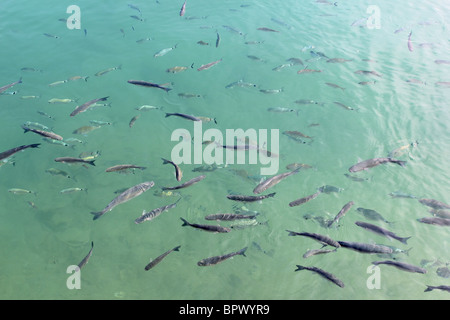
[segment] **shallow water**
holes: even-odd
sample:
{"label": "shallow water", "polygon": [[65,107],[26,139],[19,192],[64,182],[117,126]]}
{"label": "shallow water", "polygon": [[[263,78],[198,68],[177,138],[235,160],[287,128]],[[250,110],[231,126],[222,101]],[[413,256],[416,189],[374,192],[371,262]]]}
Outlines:
{"label": "shallow water", "polygon": [[[429,215],[428,208],[411,198],[392,198],[387,194],[398,191],[448,203],[450,142],[448,131],[450,88],[435,83],[449,81],[450,65],[434,60],[449,60],[449,5],[441,1],[427,1],[416,4],[378,0],[379,28],[370,28],[369,2],[328,4],[312,1],[187,1],[185,16],[179,17],[182,1],[134,1],[141,13],[127,5],[132,2],[46,2],[2,1],[0,7],[8,15],[0,20],[1,58],[3,62],[0,86],[23,80],[0,96],[1,152],[24,144],[41,143],[40,147],[15,154],[9,163],[1,166],[0,198],[3,205],[0,214],[0,297],[4,299],[262,299],[274,300],[311,299],[448,299],[448,292],[435,290],[425,293],[426,285],[449,285],[448,280],[436,274],[438,264],[426,263],[427,274],[410,273],[382,264],[379,269],[379,288],[370,289],[367,284],[371,262],[387,258],[340,248],[335,252],[305,259],[301,256],[308,250],[322,247],[310,238],[288,236],[287,230],[324,233],[337,240],[384,244],[411,251],[394,258],[419,266],[428,260],[440,262],[442,266],[450,262],[447,227],[423,224],[416,220]],[[178,192],[182,197],[175,208],[137,226],[134,221],[143,212],[177,201],[179,196],[158,197],[162,186],[175,186],[204,173],[191,171],[201,164],[180,163],[184,179],[176,182],[172,165],[163,165],[161,158],[169,158],[177,142],[170,139],[176,129],[187,129],[195,140],[193,121],[165,116],[165,112],[177,112],[214,118],[218,121],[202,123],[203,132],[214,127],[225,136],[226,129],[269,129],[279,130],[279,173],[286,172],[288,164],[296,162],[310,165],[263,193],[277,192],[274,197],[246,205],[226,199],[228,193],[251,195],[260,178],[261,162],[223,165],[206,175],[205,180]],[[182,225],[181,217],[193,223],[209,223],[203,216],[219,212],[232,212],[236,206],[259,212],[257,225],[217,235]],[[398,156],[407,165],[385,164],[353,175],[367,180],[358,183],[344,176],[350,166],[362,160],[387,156],[392,150],[419,141],[417,146]],[[155,181],[154,188],[93,221],[90,212],[102,210],[115,196],[114,192],[146,181]],[[67,139],[73,137],[84,141],[69,147],[51,144],[32,132],[24,134],[20,126],[27,121],[40,122]],[[89,263],[81,269],[81,290],[67,289],[68,266],[78,264],[89,251],[91,240],[95,244]],[[407,245],[363,230],[353,223],[359,220],[371,222],[410,239]],[[54,162],[57,157],[100,151],[93,167]],[[197,267],[198,260],[239,250],[247,246],[246,257],[238,256],[211,267]],[[288,207],[291,201],[311,194],[325,184],[344,189],[338,193],[323,194],[299,207]],[[332,273],[346,284],[344,289],[307,270],[295,272],[296,265],[314,266]],[[68,116],[79,104],[108,95],[107,106],[99,106],[73,117]],[[316,218],[332,219],[349,200],[356,204],[340,219],[338,227],[324,228]],[[81,11],[81,29],[67,29],[67,6],[77,4]],[[148,167],[130,174],[106,173],[104,169],[124,162]],[[357,211],[358,207],[375,209],[392,224],[369,221]],[[112,122],[85,135],[72,134],[75,129],[91,124],[90,119]],[[128,79],[151,81],[172,88],[170,92],[130,85]],[[150,260],[180,244],[180,251],[170,253],[159,265],[148,271],[143,270]],[[286,136],[284,131],[299,131],[314,138],[300,143]],[[304,63],[273,71],[293,57],[301,59]],[[12,188],[29,189],[38,194],[16,195],[7,191]],[[71,178],[48,174],[49,167],[65,170]],[[258,87],[225,87],[241,79]],[[287,107],[297,111],[285,113],[267,112],[272,107]],[[173,74],[165,71],[173,66],[186,66],[188,70]],[[77,100],[67,104],[48,104],[52,98]],[[49,84],[76,76],[89,78],[53,85]],[[196,71],[201,65],[223,59],[208,70]],[[63,195],[61,190],[72,187],[88,189]],[[146,111],[135,110],[144,104],[163,108]],[[164,56],[154,57],[155,52],[177,46]],[[277,94],[263,94],[260,89],[283,89]],[[321,104],[296,104],[299,99],[315,100]],[[322,70],[316,73],[296,74],[303,68]],[[380,76],[354,73],[358,70],[376,71]],[[192,93],[201,97],[183,98],[178,93]],[[326,62],[334,58],[351,60],[339,63]],[[130,129],[129,122],[135,115],[141,115]],[[408,36],[411,31],[412,52],[407,48]],[[121,66],[98,77],[97,72]],[[353,109],[349,111],[334,102],[339,102]],[[54,119],[47,118],[36,112],[43,111]],[[261,31],[262,26],[279,32]],[[346,89],[330,87],[328,82]],[[216,48],[217,33],[221,41]]]}

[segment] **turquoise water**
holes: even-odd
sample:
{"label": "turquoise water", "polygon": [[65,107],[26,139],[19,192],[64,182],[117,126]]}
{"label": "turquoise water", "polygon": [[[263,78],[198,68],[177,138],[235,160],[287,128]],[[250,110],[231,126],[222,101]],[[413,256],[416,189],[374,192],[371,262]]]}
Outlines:
{"label": "turquoise water", "polygon": [[[84,1],[32,2],[3,0],[1,6],[0,28],[2,69],[0,86],[23,80],[0,95],[1,152],[24,144],[41,143],[40,148],[21,151],[1,167],[0,256],[0,297],[4,299],[287,299],[448,299],[448,292],[436,290],[425,293],[426,285],[450,285],[449,280],[436,272],[450,262],[448,228],[420,223],[417,219],[432,215],[414,198],[392,198],[387,194],[398,191],[449,203],[449,87],[436,82],[449,82],[450,64],[434,62],[449,59],[449,4],[431,0],[407,5],[406,1],[359,1],[355,4],[308,1],[187,1],[185,16],[178,15],[184,1]],[[225,198],[230,193],[251,195],[260,178],[261,164],[231,164],[206,173],[191,171],[201,165],[182,163],[183,179],[176,182],[172,165],[163,165],[161,158],[169,158],[177,142],[171,140],[172,131],[185,128],[193,135],[193,121],[165,116],[164,112],[176,112],[215,118],[217,123],[203,122],[203,130],[214,128],[225,134],[226,129],[279,129],[279,173],[287,172],[286,165],[296,162],[311,165],[262,193],[276,192],[275,197],[244,205]],[[371,262],[387,258],[340,248],[335,252],[303,259],[305,251],[322,247],[310,238],[288,236],[287,230],[325,234],[337,240],[384,244],[410,251],[395,258],[428,269],[426,274],[411,273],[381,264],[378,290],[367,287]],[[236,206],[259,212],[256,226],[215,234],[182,226],[180,216],[193,223],[210,224],[203,216],[219,212],[233,212]],[[362,160],[387,156],[392,150],[417,141],[418,145],[397,157],[408,162],[404,168],[390,163],[351,175],[366,179],[361,182],[347,179],[348,167]],[[138,225],[133,221],[146,211],[178,201],[178,195],[159,196],[162,186],[174,186],[205,173],[206,179],[178,192],[182,196],[176,207],[151,220]],[[102,210],[115,196],[114,192],[146,181],[155,181],[154,188],[93,221],[90,212]],[[78,138],[84,143],[68,142],[70,146],[52,145],[33,132],[24,134],[20,126],[27,121],[40,122],[65,139]],[[410,239],[407,245],[366,231],[353,224],[359,220],[371,222]],[[81,289],[67,289],[68,267],[80,263],[95,242],[91,258],[81,270]],[[54,162],[56,157],[74,156],[99,151],[93,167]],[[246,254],[209,267],[197,267],[198,260],[239,250],[248,246]],[[288,207],[291,201],[311,194],[324,184],[344,189],[337,193],[324,194],[298,207]],[[296,265],[314,266],[332,273],[346,284],[344,289],[309,271],[294,272]],[[349,200],[356,204],[340,219],[338,227],[324,228],[316,218],[332,219]],[[73,117],[68,116],[81,103],[108,96],[108,106],[99,106]],[[81,29],[67,29],[68,5],[78,5],[81,11]],[[148,167],[129,174],[104,172],[110,166],[129,163]],[[360,207],[376,210],[392,224],[369,221],[356,210]],[[173,88],[170,92],[130,85],[129,79],[150,81]],[[150,260],[180,244],[180,251],[171,253],[152,270],[143,270]],[[111,122],[83,136],[72,132],[80,127],[91,125],[90,120]],[[369,28],[365,19],[375,12],[366,13],[371,4],[379,8],[379,28]],[[284,135],[284,131],[299,131],[314,138],[301,143]],[[274,72],[290,58],[300,58],[304,65],[291,65]],[[37,194],[17,195],[7,191],[14,187],[33,191]],[[299,112],[269,113],[267,108],[288,107]],[[241,79],[258,87],[225,87]],[[75,186],[88,190],[61,195],[61,190]],[[51,168],[67,171],[71,178],[46,172]],[[50,104],[50,98],[77,100],[66,104]],[[175,65],[189,68],[176,74],[165,72]],[[223,59],[208,70],[196,71],[201,65]],[[146,111],[135,110],[144,104],[163,108]],[[278,94],[263,94],[260,89],[282,89]],[[155,52],[177,46],[161,57],[154,57]],[[359,70],[376,71],[380,76],[354,73]],[[87,78],[48,86],[75,76]],[[321,104],[297,104],[299,99],[314,100]],[[179,93],[192,93],[200,97],[182,98]],[[298,74],[304,68],[322,72]],[[97,72],[121,66],[98,77]],[[350,60],[336,63],[326,61],[335,58]],[[408,48],[408,36],[411,31],[412,52]],[[333,102],[339,102],[354,110],[347,110]],[[128,122],[139,115],[131,129]],[[262,26],[279,32],[261,31]],[[51,120],[36,111],[52,116]],[[221,41],[216,48],[217,33]]]}

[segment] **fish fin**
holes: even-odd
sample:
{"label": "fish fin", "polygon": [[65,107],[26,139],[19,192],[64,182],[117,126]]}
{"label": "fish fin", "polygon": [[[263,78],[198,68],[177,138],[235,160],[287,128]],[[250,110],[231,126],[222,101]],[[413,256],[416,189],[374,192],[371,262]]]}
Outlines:
{"label": "fish fin", "polygon": [[101,217],[104,213],[105,212],[92,212],[90,213],[94,215],[93,220],[96,220]]}
{"label": "fish fin", "polygon": [[300,265],[296,265],[297,269],[294,271],[300,271],[305,269],[305,267]]}

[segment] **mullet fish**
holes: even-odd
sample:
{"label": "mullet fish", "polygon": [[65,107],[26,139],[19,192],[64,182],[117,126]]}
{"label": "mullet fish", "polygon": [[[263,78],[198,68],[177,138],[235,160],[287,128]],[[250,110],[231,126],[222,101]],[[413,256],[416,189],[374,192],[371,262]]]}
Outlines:
{"label": "mullet fish", "polygon": [[29,131],[33,132],[42,136],[45,137],[56,140],[63,140],[63,137],[59,135],[52,132],[48,132],[43,130],[35,129],[26,127],[22,125],[22,129],[24,129],[24,133],[28,132]]}
{"label": "mullet fish", "polygon": [[411,238],[412,237],[400,237],[398,236],[394,233],[390,231],[375,225],[368,223],[360,221],[356,221],[355,223],[356,225],[365,229],[373,232],[377,234],[385,236],[389,238],[395,239],[405,244],[407,244],[407,240]]}
{"label": "mullet fish", "polygon": [[107,172],[118,172],[129,169],[139,169],[143,170],[147,168],[146,167],[129,164],[124,164],[122,165],[118,165],[110,167],[105,170]]}
{"label": "mullet fish", "polygon": [[182,177],[182,172],[178,165],[176,164],[172,161],[162,158],[161,159],[163,160],[163,164],[169,164],[173,165],[175,169],[175,173],[176,179],[177,181],[181,181]]}
{"label": "mullet fish", "polygon": [[118,205],[126,202],[140,195],[155,185],[153,181],[148,181],[150,182],[145,182],[134,186],[126,190],[120,194],[109,203],[102,211],[98,212],[90,212],[94,215],[93,220],[99,219],[102,215],[111,210]]}
{"label": "mullet fish", "polygon": [[244,248],[236,252],[229,253],[224,255],[211,257],[200,260],[197,264],[199,266],[208,266],[215,265],[237,255],[243,255],[245,258],[245,252],[247,249],[247,247]]}
{"label": "mullet fish", "polygon": [[344,206],[339,212],[333,220],[328,223],[328,227],[331,227],[334,223],[339,221],[339,219],[355,204],[353,203],[355,202],[351,201],[344,205]]}
{"label": "mullet fish", "polygon": [[294,271],[308,270],[316,273],[328,280],[334,283],[339,286],[339,287],[344,288],[344,283],[335,276],[332,274],[316,267],[307,267],[299,265],[295,265],[297,266],[297,269]]}
{"label": "mullet fish", "polygon": [[378,265],[382,264],[391,265],[401,270],[402,270],[415,273],[420,273],[424,274],[427,273],[427,270],[420,267],[415,266],[404,262],[396,261],[387,260],[383,261],[375,261],[371,264]]}
{"label": "mullet fish", "polygon": [[295,200],[289,203],[289,206],[292,207],[300,205],[305,203],[316,198],[321,192],[320,190],[315,193],[311,195]]}
{"label": "mullet fish", "polygon": [[0,161],[7,158],[20,151],[24,150],[28,148],[38,148],[40,144],[41,143],[37,143],[37,144],[24,145],[17,147],[11,149],[0,153]]}
{"label": "mullet fish", "polygon": [[183,222],[182,226],[189,226],[206,231],[216,233],[227,233],[231,231],[231,229],[226,227],[224,227],[217,225],[204,225],[200,224],[190,223],[186,220],[180,217],[180,218]]}
{"label": "mullet fish", "polygon": [[194,184],[202,180],[207,176],[204,175],[200,175],[178,186],[172,187],[162,187],[162,190],[175,190],[184,188]]}
{"label": "mullet fish", "polygon": [[301,232],[296,232],[288,230],[285,231],[289,232],[288,236],[305,236],[313,239],[317,241],[323,245],[324,246],[329,245],[338,248],[342,246],[336,241],[332,239],[328,236],[315,233]]}
{"label": "mullet fish", "polygon": [[162,86],[161,85],[149,82],[140,80],[128,80],[128,83],[141,86],[147,87],[151,87],[161,89],[167,92],[173,89]]}
{"label": "mullet fish", "polygon": [[78,163],[89,164],[93,166],[95,166],[95,160],[86,160],[81,158],[67,157],[59,157],[54,159],[55,162],[67,163],[69,164]]}
{"label": "mullet fish", "polygon": [[92,240],[91,244],[91,248],[89,252],[88,253],[78,265],[79,270],[80,269],[85,265],[87,264],[92,254],[93,250],[93,247],[94,245]]}
{"label": "mullet fish", "polygon": [[0,87],[0,93],[1,93],[7,90],[17,84],[22,83],[22,78],[19,79],[19,80],[10,84],[6,85],[2,87]]}
{"label": "mullet fish", "polygon": [[211,62],[207,64],[205,64],[199,67],[197,70],[200,71],[208,69],[222,61],[222,59],[219,59],[219,60]]}
{"label": "mullet fish", "polygon": [[155,266],[160,262],[169,254],[174,251],[179,251],[179,248],[182,246],[178,246],[174,248],[173,248],[162,254],[153,260],[148,264],[146,266],[144,269],[147,271]]}
{"label": "mullet fish", "polygon": [[108,99],[108,95],[107,97],[99,98],[91,100],[81,105],[76,107],[75,110],[69,115],[72,117],[80,113],[84,112],[92,105],[98,102],[99,101],[105,101]]}
{"label": "mullet fish", "polygon": [[300,168],[298,168],[298,169],[277,175],[260,183],[259,185],[254,188],[253,193],[258,194],[277,184],[282,180],[287,177],[291,175],[299,172]]}
{"label": "mullet fish", "polygon": [[405,166],[407,162],[406,161],[398,160],[390,158],[377,158],[373,159],[369,159],[358,163],[354,165],[349,168],[349,172],[356,172],[369,169],[370,168],[377,166],[381,164],[388,163],[390,162],[395,163],[403,167]]}
{"label": "mullet fish", "polygon": [[176,207],[176,202],[172,204],[171,204],[158,208],[152,210],[148,212],[147,212],[144,210],[141,216],[135,220],[136,225],[145,221],[151,220],[155,218],[165,211],[166,211],[172,208]]}
{"label": "mullet fish", "polygon": [[248,202],[253,202],[265,199],[271,197],[272,197],[277,193],[270,193],[270,194],[258,196],[254,196],[238,195],[227,195],[227,198],[231,200],[237,201]]}

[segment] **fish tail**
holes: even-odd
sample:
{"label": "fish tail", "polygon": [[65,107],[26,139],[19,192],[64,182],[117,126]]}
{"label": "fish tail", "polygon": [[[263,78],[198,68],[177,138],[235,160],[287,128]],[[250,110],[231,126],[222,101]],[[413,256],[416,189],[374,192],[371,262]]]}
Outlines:
{"label": "fish tail", "polygon": [[106,101],[109,97],[110,96],[105,96],[107,97],[104,97],[98,100],[101,101]]}
{"label": "fish tail", "polygon": [[434,288],[431,286],[427,285],[427,287],[424,291],[424,292],[428,292],[433,290]]}
{"label": "fish tail", "polygon": [[403,167],[406,165],[407,161],[399,160],[392,160],[391,158],[391,162],[393,162]]}
{"label": "fish tail", "polygon": [[20,80],[19,78],[18,83],[22,83],[22,77],[20,77]]}
{"label": "fish tail", "polygon": [[105,212],[100,211],[102,212],[92,212],[90,213],[94,215],[93,220],[96,220],[101,217],[104,213]]}
{"label": "fish tail", "polygon": [[405,253],[408,257],[409,256],[409,252],[412,248],[413,247],[410,248],[406,250],[405,249]]}
{"label": "fish tail", "polygon": [[122,65],[120,65],[116,68],[119,70],[123,69],[122,68]]}
{"label": "fish tail", "polygon": [[167,164],[171,162],[170,161],[166,159],[162,158],[161,159],[163,160],[163,164]]}
{"label": "fish tail", "polygon": [[239,251],[238,252],[239,255],[242,255],[246,257],[245,253],[248,248],[249,247],[246,247],[244,248]]}
{"label": "fish tail", "polygon": [[305,267],[300,265],[296,265],[297,269],[294,271],[300,271],[306,269]]}
{"label": "fish tail", "polygon": [[289,232],[288,236],[295,236],[295,233],[293,231],[287,230],[285,231]]}
{"label": "fish tail", "polygon": [[84,79],[86,83],[87,81],[89,77],[90,76],[86,76]]}
{"label": "fish tail", "polygon": [[40,144],[41,143],[36,143],[38,144],[32,144],[28,147],[34,148],[38,148]]}
{"label": "fish tail", "polygon": [[29,132],[27,131],[31,131],[31,130],[23,125],[21,126],[24,131],[24,133]]}
{"label": "fish tail", "polygon": [[166,118],[172,115],[171,113],[165,113],[165,118]]}
{"label": "fish tail", "polygon": [[90,165],[95,166],[95,162],[94,164],[95,160],[92,160],[88,162]]}
{"label": "fish tail", "polygon": [[175,251],[179,251],[179,249],[181,246],[181,245],[176,247],[172,250]]}
{"label": "fish tail", "polygon": [[268,197],[274,197],[276,193],[274,192],[275,193],[271,193],[266,196]]}
{"label": "fish tail", "polygon": [[411,237],[412,236],[408,237],[398,239],[402,242],[402,243],[407,244],[407,239],[408,241]]}
{"label": "fish tail", "polygon": [[181,217],[180,218],[183,222],[182,226],[189,226],[190,225],[188,221]]}

